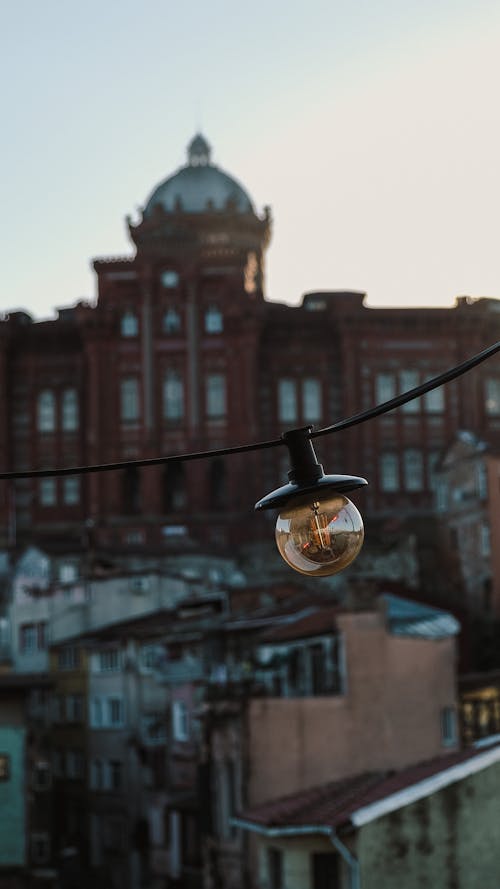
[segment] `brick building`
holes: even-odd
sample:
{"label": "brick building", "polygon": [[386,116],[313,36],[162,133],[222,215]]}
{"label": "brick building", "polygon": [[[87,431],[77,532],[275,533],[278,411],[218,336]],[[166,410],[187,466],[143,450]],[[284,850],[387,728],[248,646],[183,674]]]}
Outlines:
{"label": "brick building", "polygon": [[[264,287],[265,253],[272,232],[269,208],[259,215],[246,190],[211,161],[209,145],[198,135],[189,144],[187,164],[156,187],[146,204],[140,220],[128,223],[132,245],[130,256],[96,259],[97,293],[95,304],[81,302],[60,310],[56,319],[36,323],[25,312],[12,312],[0,322],[0,464],[7,470],[105,463],[206,449],[278,437],[287,428],[309,423],[321,426],[382,401],[463,360],[500,337],[499,304],[496,300],[460,298],[453,309],[368,309],[360,292],[307,293],[298,307],[267,300]],[[266,518],[250,515],[255,500],[282,482],[287,462],[284,450],[275,449],[223,459],[77,477],[21,480],[1,491],[0,547],[33,541],[52,551],[152,554],[209,549],[213,554],[270,536]],[[497,447],[500,442],[500,362],[494,358],[469,375],[378,420],[322,440],[317,452],[327,470],[365,475],[371,483],[361,503],[365,516],[427,516],[432,508],[433,471],[440,454],[459,429],[467,428]]]}

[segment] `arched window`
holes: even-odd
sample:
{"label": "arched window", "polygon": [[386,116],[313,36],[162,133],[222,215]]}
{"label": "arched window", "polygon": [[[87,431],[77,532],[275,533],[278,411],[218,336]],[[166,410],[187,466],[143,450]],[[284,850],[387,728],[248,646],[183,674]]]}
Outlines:
{"label": "arched window", "polygon": [[179,332],[181,328],[181,320],[180,315],[177,309],[170,307],[166,311],[163,317],[163,331],[168,334],[174,334]]}
{"label": "arched window", "polygon": [[404,477],[405,489],[412,492],[421,491],[423,488],[423,459],[422,454],[419,450],[413,449],[404,450],[403,459]]}
{"label": "arched window", "polygon": [[209,418],[218,419],[225,417],[227,410],[226,381],[225,375],[220,373],[214,373],[207,376],[205,381],[206,393],[206,413]]}
{"label": "arched window", "polygon": [[132,422],[139,419],[139,383],[137,378],[132,377],[121,380],[120,397],[121,403],[120,405],[121,419],[126,422]]}
{"label": "arched window", "polygon": [[180,373],[174,369],[169,369],[165,375],[163,389],[163,415],[165,419],[173,421],[182,419],[184,416],[184,384]]}
{"label": "arched window", "polygon": [[63,390],[62,399],[62,427],[63,431],[77,431],[79,424],[78,398],[76,389],[71,388]]}
{"label": "arched window", "polygon": [[173,463],[165,465],[163,477],[163,504],[164,512],[167,513],[179,511],[185,508],[187,500],[187,496],[185,480],[185,471],[183,463]]}
{"label": "arched window", "polygon": [[304,422],[315,423],[322,419],[322,397],[321,380],[314,378],[305,378],[302,383],[302,415]]}
{"label": "arched window", "polygon": [[163,287],[167,289],[172,289],[178,287],[179,283],[179,275],[177,271],[170,269],[165,269],[161,274],[161,282]]}
{"label": "arched window", "polygon": [[138,333],[138,319],[135,313],[129,310],[124,313],[121,318],[121,335],[124,337],[137,337]]}
{"label": "arched window", "polygon": [[398,456],[393,453],[386,453],[381,455],[379,467],[380,475],[380,486],[382,491],[387,492],[394,492],[399,490],[399,465]]}
{"label": "arched window", "polygon": [[37,427],[40,432],[51,432],[55,431],[56,425],[56,401],[54,393],[50,390],[43,390],[38,394],[37,407]]}
{"label": "arched window", "polygon": [[205,332],[212,334],[222,333],[223,329],[223,317],[221,311],[215,306],[211,306],[206,310],[205,317]]}
{"label": "arched window", "polygon": [[297,387],[295,380],[283,378],[278,381],[278,417],[281,422],[296,422],[298,418]]}

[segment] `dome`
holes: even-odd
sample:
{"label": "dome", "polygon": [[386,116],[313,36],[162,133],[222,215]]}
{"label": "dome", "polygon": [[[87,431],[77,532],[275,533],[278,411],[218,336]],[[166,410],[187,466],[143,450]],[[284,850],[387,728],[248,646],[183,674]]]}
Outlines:
{"label": "dome", "polygon": [[211,163],[211,147],[200,133],[190,141],[187,151],[187,164],[156,187],[146,204],[143,217],[149,217],[159,205],[169,214],[178,210],[188,213],[198,213],[228,210],[239,213],[250,213],[255,212],[250,198],[240,183]]}

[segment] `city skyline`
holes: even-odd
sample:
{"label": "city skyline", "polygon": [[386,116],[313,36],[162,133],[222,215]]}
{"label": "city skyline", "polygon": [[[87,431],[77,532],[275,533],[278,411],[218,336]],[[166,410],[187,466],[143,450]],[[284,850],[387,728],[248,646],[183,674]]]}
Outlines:
{"label": "city skyline", "polygon": [[4,252],[4,291],[1,310],[24,308],[44,318],[56,307],[96,297],[91,258],[132,252],[124,219],[145,204],[154,186],[184,163],[186,144],[199,129],[212,145],[214,162],[242,182],[259,210],[270,204],[275,226],[268,256],[266,294],[271,299],[296,304],[306,290],[346,288],[367,291],[369,305],[450,305],[457,295],[500,296],[495,224],[500,185],[496,160],[500,147],[500,115],[494,97],[500,71],[496,50],[500,29],[500,12],[493,3],[443,0],[439,7],[427,0],[416,9],[402,3],[396,11],[384,0],[375,13],[365,4],[314,2],[305,7],[256,2],[246,17],[225,0],[178,10],[159,0],[149,0],[139,9],[129,2],[71,8],[53,0],[42,8],[30,0],[6,10],[2,52],[5,134],[1,152],[4,171],[2,229]]}

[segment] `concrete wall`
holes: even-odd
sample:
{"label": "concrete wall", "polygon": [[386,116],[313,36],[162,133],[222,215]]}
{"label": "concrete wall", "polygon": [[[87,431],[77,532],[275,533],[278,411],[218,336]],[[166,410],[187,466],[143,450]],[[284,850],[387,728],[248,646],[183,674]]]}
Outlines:
{"label": "concrete wall", "polygon": [[[317,853],[324,854],[331,854],[337,852],[327,836],[317,835],[274,839],[261,837],[254,835],[250,839],[257,862],[257,878],[253,884],[260,889],[265,889],[270,885],[268,867],[268,849],[277,849],[282,853],[283,869],[283,884],[286,889],[312,889],[312,855]],[[342,859],[338,856],[340,884],[333,889],[349,889],[349,875],[347,867]]]}
{"label": "concrete wall", "polygon": [[500,829],[499,825],[500,763],[486,769],[428,797],[364,826],[359,833],[357,851],[361,867],[361,889],[438,889],[496,889],[500,881]]}
{"label": "concrete wall", "polygon": [[[5,867],[24,866],[26,862],[26,801],[25,797],[26,785],[25,754],[25,729],[19,726],[10,726],[3,724],[0,728],[0,754],[7,754],[10,759],[10,775],[8,781],[0,781],[0,868]],[[2,722],[5,714],[2,710]]]}
{"label": "concrete wall", "polygon": [[255,699],[251,701],[248,723],[251,755],[248,804],[252,805],[345,776],[375,769],[398,768],[433,757],[451,749],[442,747],[440,717],[442,707],[455,707],[454,667],[455,657],[454,640],[431,641],[392,636],[387,632],[382,611],[345,614],[339,617],[338,623],[345,640],[347,679],[346,693],[342,696],[330,697]]}

